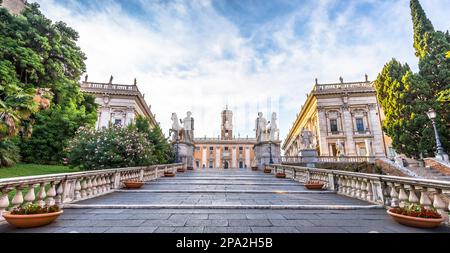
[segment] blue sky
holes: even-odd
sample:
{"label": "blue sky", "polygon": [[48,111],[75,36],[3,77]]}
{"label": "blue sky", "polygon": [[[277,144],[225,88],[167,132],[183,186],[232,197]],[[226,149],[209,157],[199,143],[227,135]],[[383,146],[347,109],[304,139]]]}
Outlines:
{"label": "blue sky", "polygon": [[[91,81],[106,82],[112,74],[116,83],[131,84],[136,76],[140,88],[165,132],[169,130],[171,113],[175,112],[181,117],[190,109],[196,120],[196,136],[217,136],[220,132],[220,112],[227,104],[235,112],[234,125],[236,134],[253,136],[254,121],[259,110],[266,115],[275,110],[279,115],[281,132],[280,136],[284,138],[312,87],[316,78],[322,83],[337,82],[341,75],[345,81],[362,81],[366,73],[373,80],[386,62],[394,57],[417,68],[412,46],[412,27],[408,0],[278,0],[194,0],[190,1],[106,0],[34,0],[40,4],[42,11],[53,20],[62,20],[80,32],[79,45],[87,56],[87,71]],[[450,7],[449,0],[421,0],[422,4],[428,16],[438,30],[450,30],[448,18]]]}

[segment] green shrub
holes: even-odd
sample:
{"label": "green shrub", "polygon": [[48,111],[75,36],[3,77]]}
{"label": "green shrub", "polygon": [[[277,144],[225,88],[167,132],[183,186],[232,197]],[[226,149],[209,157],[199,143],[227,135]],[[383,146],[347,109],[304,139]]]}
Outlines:
{"label": "green shrub", "polygon": [[69,164],[73,167],[78,167],[82,170],[95,170],[113,168],[129,167],[150,165],[156,162],[152,157],[153,146],[142,133],[140,133],[133,128],[124,128],[114,126],[98,130],[94,130],[90,128],[81,128],[77,132],[75,138],[71,140],[67,149]]}
{"label": "green shrub", "polygon": [[0,140],[0,167],[8,167],[12,166],[20,160],[20,154],[19,156],[20,151],[18,146],[17,145],[14,140],[10,139],[3,139],[5,140]]}

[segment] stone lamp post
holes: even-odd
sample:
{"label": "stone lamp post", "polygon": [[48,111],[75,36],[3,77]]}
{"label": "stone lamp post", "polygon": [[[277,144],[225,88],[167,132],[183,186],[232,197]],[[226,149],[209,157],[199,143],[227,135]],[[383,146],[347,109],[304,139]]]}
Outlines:
{"label": "stone lamp post", "polygon": [[444,152],[444,148],[443,148],[440,140],[438,131],[436,125],[435,118],[436,120],[436,113],[434,109],[431,108],[427,111],[427,115],[432,122],[432,124],[434,129],[436,142],[437,150],[436,158],[445,161],[448,159],[448,155]]}

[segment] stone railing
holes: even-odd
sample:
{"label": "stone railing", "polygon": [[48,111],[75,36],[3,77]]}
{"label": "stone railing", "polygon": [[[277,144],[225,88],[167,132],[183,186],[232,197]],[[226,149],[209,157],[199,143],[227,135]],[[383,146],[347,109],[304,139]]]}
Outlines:
{"label": "stone railing", "polygon": [[371,82],[352,82],[348,83],[343,83],[323,84],[316,84],[314,88],[313,87],[313,91],[317,92],[331,90],[352,90],[364,88],[375,89],[373,83]]}
{"label": "stone railing", "polygon": [[450,182],[444,181],[381,175],[360,173],[332,170],[310,168],[297,166],[283,165],[266,165],[273,173],[284,172],[287,177],[299,182],[304,183],[310,180],[319,181],[323,182],[326,188],[339,194],[388,207],[402,207],[408,203],[415,203],[427,207],[425,208],[433,207],[445,218],[448,226],[450,203]]}
{"label": "stone railing", "polygon": [[110,193],[123,187],[123,181],[133,179],[145,181],[149,181],[154,180],[164,175],[164,171],[169,170],[175,173],[184,164],[169,164],[167,165],[159,165],[144,167],[125,168],[100,170],[85,172],[70,173],[14,178],[0,179],[0,214],[5,211],[29,203],[33,203],[41,205],[52,205],[56,204],[62,206],[68,203],[72,203]]}
{"label": "stone railing", "polygon": [[337,162],[350,163],[354,163],[367,162],[374,163],[377,158],[379,158],[380,157],[372,156],[341,156],[337,157],[333,156],[322,156],[312,157],[292,156],[282,156],[282,163],[294,163],[292,164],[299,163],[332,163]]}

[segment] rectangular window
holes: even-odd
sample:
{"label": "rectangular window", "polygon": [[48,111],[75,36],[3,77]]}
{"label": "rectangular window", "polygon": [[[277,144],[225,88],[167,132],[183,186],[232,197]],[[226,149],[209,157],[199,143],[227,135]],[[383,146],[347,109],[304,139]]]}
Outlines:
{"label": "rectangular window", "polygon": [[239,147],[239,150],[242,151],[243,151],[243,147]]}
{"label": "rectangular window", "polygon": [[114,125],[119,126],[123,125],[122,124],[122,120],[120,119],[115,119]]}
{"label": "rectangular window", "polygon": [[364,125],[363,118],[356,118],[356,127],[358,132],[360,133],[364,133],[365,130]]}
{"label": "rectangular window", "polygon": [[209,163],[209,168],[213,168],[213,160],[210,160]]}
{"label": "rectangular window", "polygon": [[337,119],[330,119],[330,129],[332,133],[338,133],[338,130]]}
{"label": "rectangular window", "polygon": [[196,162],[196,167],[199,168],[200,166],[200,164],[198,160]]}
{"label": "rectangular window", "polygon": [[227,151],[229,150],[229,147],[225,147],[224,150]]}
{"label": "rectangular window", "polygon": [[214,147],[209,147],[209,150],[212,151],[214,150]]}

